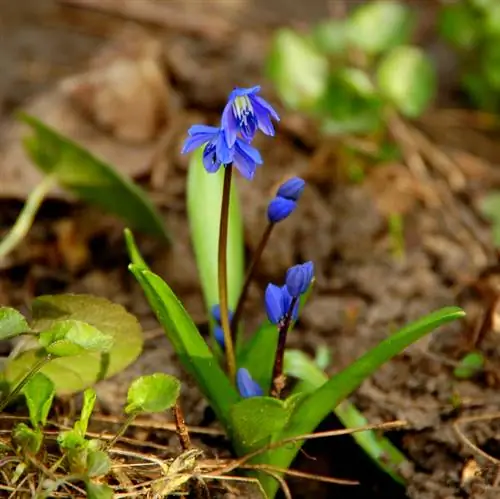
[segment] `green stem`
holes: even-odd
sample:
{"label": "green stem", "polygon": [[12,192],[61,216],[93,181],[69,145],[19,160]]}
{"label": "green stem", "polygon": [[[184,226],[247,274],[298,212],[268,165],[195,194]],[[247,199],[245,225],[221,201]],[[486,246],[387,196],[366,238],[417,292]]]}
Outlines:
{"label": "green stem", "polygon": [[40,182],[30,194],[27,199],[24,206],[15,223],[7,234],[0,243],[0,260],[13,250],[23,239],[26,235],[31,227],[35,216],[43,200],[55,183],[55,179],[51,176],[47,176]]}
{"label": "green stem", "polygon": [[119,430],[115,435],[113,439],[108,442],[105,446],[104,450],[108,450],[121,438],[138,414],[138,412],[132,412],[123,423]]}
{"label": "green stem", "polygon": [[262,236],[246,274],[245,279],[231,323],[231,330],[233,337],[233,343],[236,336],[238,328],[238,325],[248,293],[250,283],[253,277],[257,265],[261,258],[264,249],[270,237],[272,230],[276,224],[273,223],[269,223]]}
{"label": "green stem", "polygon": [[38,372],[52,359],[52,355],[48,354],[46,356],[39,360],[16,386],[6,397],[3,401],[0,402],[0,412],[2,412],[9,403],[10,401],[14,400],[24,387],[32,378]]}
{"label": "green stem", "polygon": [[236,371],[234,349],[229,318],[227,281],[227,249],[229,209],[232,171],[232,167],[229,163],[224,170],[224,179],[222,196],[219,239],[218,262],[218,276],[219,298],[221,318],[221,325],[223,330],[225,346],[225,350],[228,374],[231,380],[235,380]]}

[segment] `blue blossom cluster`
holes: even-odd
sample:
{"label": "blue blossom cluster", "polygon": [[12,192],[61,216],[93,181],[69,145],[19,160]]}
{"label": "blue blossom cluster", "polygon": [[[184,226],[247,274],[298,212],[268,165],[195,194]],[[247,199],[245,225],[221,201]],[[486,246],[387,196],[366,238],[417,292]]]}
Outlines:
{"label": "blue blossom cluster", "polygon": [[279,188],[274,199],[272,199],[268,206],[267,215],[270,223],[276,223],[281,221],[288,217],[297,208],[297,202],[302,194],[305,186],[305,181],[299,177],[293,177],[282,184]]}
{"label": "blue blossom cluster", "polygon": [[251,88],[237,88],[232,91],[222,114],[221,126],[217,127],[202,125],[193,125],[188,131],[188,137],[185,142],[181,153],[185,154],[203,146],[203,164],[208,173],[215,173],[222,166],[234,165],[239,172],[250,181],[254,176],[257,167],[263,162],[259,151],[250,145],[259,129],[266,135],[273,137],[275,133],[271,118],[279,122],[279,116],[270,104],[258,95],[261,86],[256,86]]}

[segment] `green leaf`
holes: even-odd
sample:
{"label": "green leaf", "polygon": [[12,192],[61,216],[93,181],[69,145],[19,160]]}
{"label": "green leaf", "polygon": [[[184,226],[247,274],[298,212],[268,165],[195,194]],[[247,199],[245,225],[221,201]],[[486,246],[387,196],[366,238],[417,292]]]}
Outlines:
{"label": "green leaf", "polygon": [[[465,316],[464,311],[457,307],[447,307],[431,314],[403,328],[380,343],[336,375],[331,378],[318,389],[305,397],[295,409],[283,431],[274,440],[280,440],[312,432],[332,409],[348,396],[366,379],[381,366],[400,353],[413,343],[440,326]],[[283,446],[258,456],[256,461],[287,468],[294,458],[300,447],[296,446]],[[276,482],[262,475],[260,481],[269,496],[273,497],[277,489]]]}
{"label": "green leaf", "polygon": [[167,284],[156,274],[132,264],[129,268],[139,282],[144,291],[149,302],[185,369],[194,376],[202,392],[210,402],[219,420],[226,427],[228,423],[228,412],[231,405],[238,401],[240,397],[231,383],[220,367],[217,360],[201,336],[192,320],[176,296]]}
{"label": "green leaf", "polygon": [[439,14],[438,25],[439,32],[447,42],[460,49],[471,49],[477,41],[481,27],[479,24],[474,12],[466,2],[456,2],[456,3],[443,6]]}
{"label": "green leaf", "polygon": [[[376,431],[370,430],[362,432],[353,433],[352,436],[357,443],[377,465],[392,477],[397,482],[404,484],[404,480],[397,471],[402,464],[409,460],[392,444],[390,440],[380,435]],[[328,381],[328,376],[303,352],[296,350],[291,350],[285,352],[285,373],[301,380],[294,388],[294,392],[312,392]],[[370,424],[350,401],[344,400],[332,410],[346,428],[356,428]]]}
{"label": "green leaf", "polygon": [[[137,319],[120,305],[112,303],[106,299],[87,295],[63,295],[53,296],[47,295],[35,299],[32,304],[33,330],[42,331],[52,327],[56,322],[68,320],[81,321],[89,324],[103,333],[112,337],[114,341],[112,348],[108,353],[85,353],[69,358],[57,358],[45,365],[41,371],[55,383],[57,394],[62,395],[80,391],[92,385],[97,381],[111,376],[124,369],[137,358],[141,351],[143,342],[142,331]],[[24,351],[6,365],[6,380],[12,383],[28,372],[39,359],[40,353],[35,349]]]}
{"label": "green leaf", "polygon": [[31,330],[24,316],[14,308],[6,307],[0,307],[0,340],[6,340],[27,332]]}
{"label": "green leaf", "polygon": [[113,490],[111,487],[105,484],[101,484],[93,483],[87,480],[86,485],[87,499],[112,499],[114,495]]}
{"label": "green leaf", "polygon": [[12,438],[16,445],[25,453],[34,455],[39,452],[43,441],[43,433],[37,426],[34,430],[23,423],[18,423],[14,428],[12,432]]}
{"label": "green leaf", "polygon": [[251,452],[262,447],[270,442],[273,435],[278,431],[284,427],[290,416],[290,411],[286,406],[284,402],[270,397],[254,397],[245,399],[231,407],[229,415],[230,417],[230,427],[231,439],[237,451],[244,453]]}
{"label": "green leaf", "polygon": [[484,30],[486,34],[493,38],[492,43],[499,43],[498,37],[500,37],[500,5],[498,2],[485,11]]}
{"label": "green leaf", "polygon": [[127,398],[128,406],[124,409],[127,414],[138,412],[162,412],[174,406],[179,396],[180,390],[180,381],[173,376],[160,373],[143,376],[136,379],[129,388]]}
{"label": "green leaf", "polygon": [[496,90],[500,90],[500,45],[499,40],[486,44],[481,54],[481,66],[487,82]]}
{"label": "green leaf", "polygon": [[95,157],[83,148],[33,117],[22,113],[19,118],[31,127],[34,134],[25,140],[25,147],[33,162],[46,174],[53,174],[61,185],[73,192],[84,201],[97,206],[122,218],[133,227],[166,240],[168,237],[161,217],[143,190],[129,179],[118,173],[114,168]]}
{"label": "green leaf", "polygon": [[[191,236],[205,301],[208,308],[219,303],[218,280],[218,253],[220,218],[224,172],[222,168],[215,174],[208,174],[202,164],[202,150],[200,149],[191,155],[189,166],[187,184],[187,205]],[[233,180],[231,191],[229,214],[227,257],[228,293],[229,306],[234,310],[243,285],[244,275],[244,245],[242,216],[235,184]]]}
{"label": "green leaf", "polygon": [[55,387],[53,382],[46,376],[39,372],[35,374],[23,388],[23,393],[25,397],[29,412],[31,424],[35,429],[39,425],[45,425],[52,403],[55,393]]}
{"label": "green leaf", "polygon": [[275,34],[267,64],[267,72],[273,82],[280,97],[288,107],[295,110],[312,111],[318,106],[326,90],[329,70],[327,60],[314,46],[310,41],[289,29],[280,29]]}
{"label": "green leaf", "polygon": [[436,91],[436,77],[434,67],[424,52],[420,48],[409,46],[402,46],[394,49],[385,56],[378,67],[377,74],[378,85],[382,93],[405,115],[411,118],[418,117],[430,103]]}
{"label": "green leaf", "polygon": [[140,254],[136,245],[134,237],[131,231],[127,227],[124,231],[124,236],[129,257],[132,263],[139,267],[146,269],[148,269],[148,266]]}
{"label": "green leaf", "polygon": [[344,67],[339,72],[339,76],[346,85],[357,94],[362,97],[371,97],[376,95],[376,89],[366,72],[360,69],[351,67]]}
{"label": "green leaf", "polygon": [[395,1],[387,0],[369,2],[357,8],[348,19],[349,40],[351,45],[369,54],[376,55],[396,46],[408,42],[412,34],[413,22],[413,17],[409,9],[402,4]]}
{"label": "green leaf", "polygon": [[489,220],[492,225],[493,240],[495,247],[500,247],[500,191],[494,190],[488,193],[481,201],[479,205],[479,209],[483,216]]}
{"label": "green leaf", "polygon": [[59,433],[57,440],[58,444],[62,450],[67,451],[77,451],[87,447],[88,442],[81,433],[80,430],[72,429]]}
{"label": "green leaf", "polygon": [[47,352],[53,355],[62,357],[79,355],[88,352],[107,352],[112,348],[114,340],[111,335],[103,333],[93,326],[84,322],[76,320],[64,320],[54,322],[51,327],[41,332],[39,336],[39,344],[44,347]]}
{"label": "green leaf", "polygon": [[80,419],[76,421],[74,426],[75,430],[79,432],[84,438],[87,431],[88,424],[94,408],[96,400],[96,394],[95,389],[89,388],[84,391],[83,398],[83,404]]}
{"label": "green leaf", "polygon": [[111,467],[111,462],[109,457],[106,452],[99,450],[95,451],[90,451],[87,456],[87,473],[89,477],[96,477],[106,475],[110,471]]}
{"label": "green leaf", "polygon": [[345,57],[348,38],[348,34],[347,25],[343,20],[331,19],[320,23],[315,26],[311,34],[311,38],[313,43],[320,51],[330,55],[344,55]]}
{"label": "green leaf", "polygon": [[462,379],[466,379],[471,378],[483,370],[484,366],[484,359],[483,355],[479,352],[470,352],[462,358],[458,366],[453,371],[455,377]]}

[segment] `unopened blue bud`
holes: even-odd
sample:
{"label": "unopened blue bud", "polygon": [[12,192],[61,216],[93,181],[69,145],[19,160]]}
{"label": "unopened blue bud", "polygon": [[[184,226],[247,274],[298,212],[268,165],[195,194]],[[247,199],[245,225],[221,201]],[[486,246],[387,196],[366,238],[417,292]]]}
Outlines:
{"label": "unopened blue bud", "polygon": [[273,284],[269,284],[265,291],[265,306],[267,315],[270,322],[274,324],[278,324],[282,319],[287,312],[284,307],[284,302],[282,288]]}
{"label": "unopened blue bud", "polygon": [[[221,322],[221,313],[220,306],[219,304],[212,306],[211,313],[213,318],[220,326]],[[233,316],[233,312],[229,309],[229,320],[232,321]]]}
{"label": "unopened blue bud", "polygon": [[305,182],[302,178],[298,177],[293,177],[282,184],[279,188],[276,195],[279,197],[283,198],[297,202],[302,194],[305,186]]}
{"label": "unopened blue bud", "polygon": [[247,398],[259,396],[263,396],[263,391],[259,384],[253,380],[249,372],[246,368],[240,368],[237,372],[236,381],[238,389],[240,394],[243,398]]}
{"label": "unopened blue bud", "polygon": [[289,216],[295,209],[297,205],[295,201],[281,197],[276,197],[269,203],[267,213],[269,222],[274,223],[280,222]]}
{"label": "unopened blue bud", "polygon": [[[282,293],[283,307],[285,311],[287,314],[289,310],[292,302],[292,297],[288,291],[287,286],[285,285],[280,288]],[[292,311],[292,320],[295,321],[298,319],[299,306],[299,302],[300,301],[296,300],[294,307]]]}
{"label": "unopened blue bud", "polygon": [[215,326],[214,329],[214,337],[217,342],[223,351],[224,349],[225,351],[225,340],[223,330],[220,326]]}
{"label": "unopened blue bud", "polygon": [[314,274],[314,266],[312,262],[306,262],[306,263],[293,266],[287,271],[286,278],[286,286],[291,296],[296,297],[306,292],[310,285]]}

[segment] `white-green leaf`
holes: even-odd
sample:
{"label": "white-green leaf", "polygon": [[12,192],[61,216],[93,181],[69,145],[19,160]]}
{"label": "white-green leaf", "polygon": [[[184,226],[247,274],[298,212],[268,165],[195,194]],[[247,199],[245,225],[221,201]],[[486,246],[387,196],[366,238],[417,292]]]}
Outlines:
{"label": "white-green leaf", "polygon": [[31,424],[35,428],[39,425],[45,425],[52,403],[55,393],[55,387],[53,382],[46,376],[40,372],[39,372],[34,375],[24,387],[23,392],[28,407]]}
{"label": "white-green leaf", "polygon": [[421,49],[411,46],[402,46],[394,49],[383,58],[377,70],[377,79],[380,91],[402,113],[411,118],[418,117],[426,108],[434,97],[436,90],[436,76],[434,67],[429,59]]}

